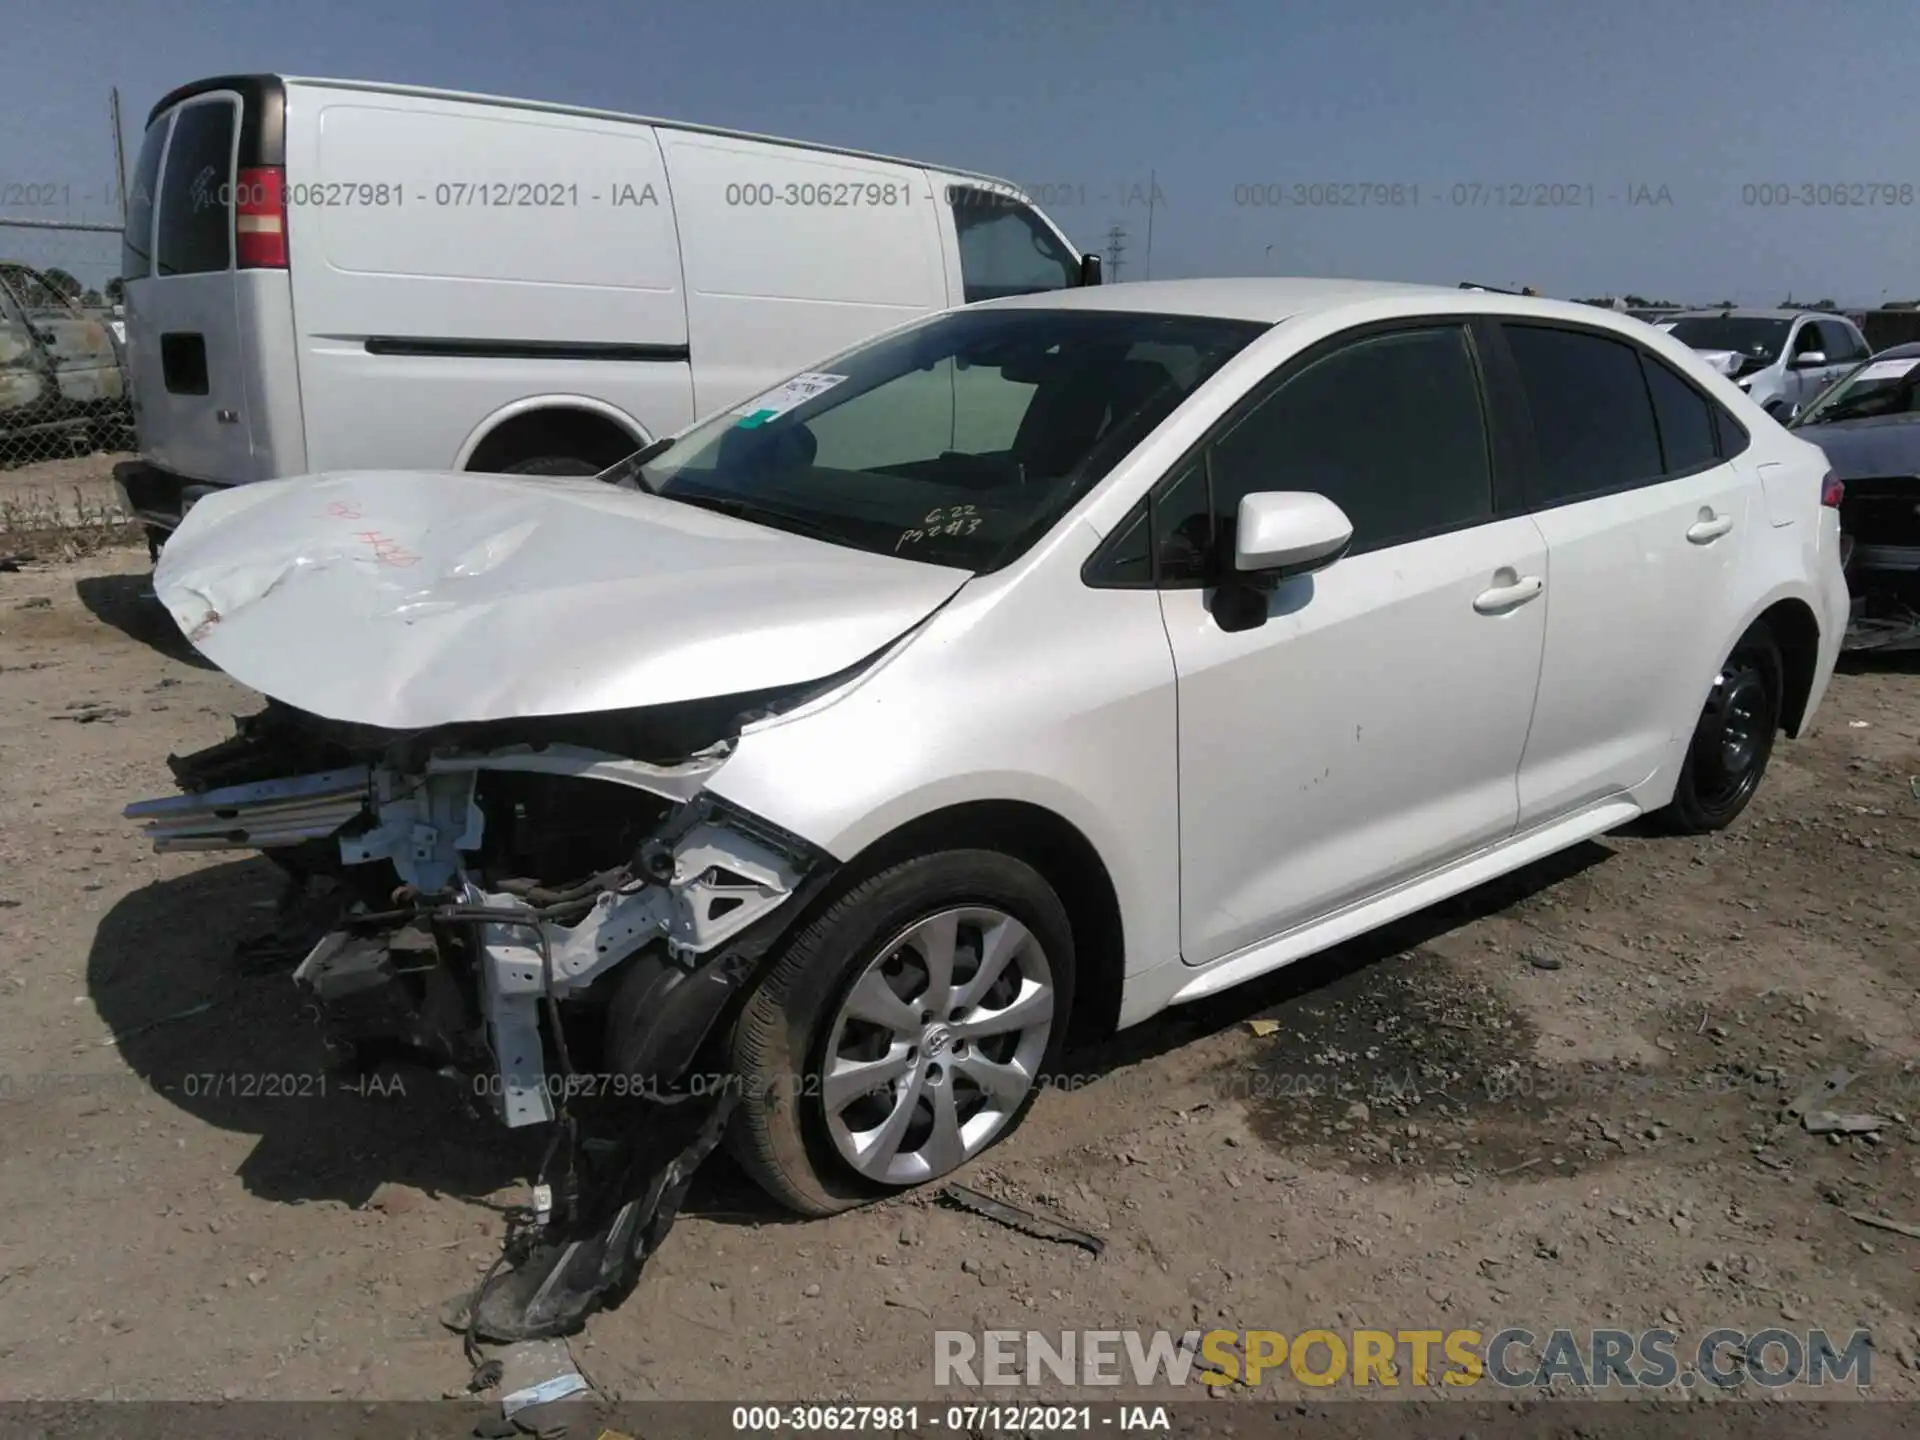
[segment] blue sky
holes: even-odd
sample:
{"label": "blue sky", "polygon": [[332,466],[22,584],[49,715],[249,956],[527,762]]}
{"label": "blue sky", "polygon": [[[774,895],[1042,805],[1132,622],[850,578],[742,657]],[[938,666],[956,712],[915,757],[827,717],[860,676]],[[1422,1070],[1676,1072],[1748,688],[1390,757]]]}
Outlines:
{"label": "blue sky", "polygon": [[[120,86],[133,146],[149,105],[172,85],[211,74],[253,70],[376,78],[565,101],[840,143],[998,173],[1061,202],[1047,207],[1079,244],[1103,246],[1109,224],[1127,226],[1126,278],[1140,278],[1147,247],[1147,177],[1157,177],[1150,264],[1154,276],[1280,273],[1533,285],[1552,295],[1635,292],[1679,300],[1773,303],[1787,295],[1862,304],[1920,295],[1920,155],[1906,108],[1920,36],[1920,7],[1907,0],[1857,0],[1817,8],[1768,0],[1534,0],[1354,0],[1160,5],[1052,0],[958,5],[696,1],[638,6],[609,0],[318,0],[302,5],[214,0],[116,0],[85,6],[17,4],[0,57],[0,185],[61,183],[69,208],[7,208],[6,214],[111,219],[107,87]],[[1254,205],[1252,187],[1396,185],[1419,188],[1419,205]],[[1906,185],[1907,204],[1759,206],[1750,187],[1866,184]],[[56,243],[106,255],[110,236],[58,240],[0,229],[0,251],[33,257]],[[1490,203],[1497,191],[1553,185],[1593,203],[1535,208]]]}

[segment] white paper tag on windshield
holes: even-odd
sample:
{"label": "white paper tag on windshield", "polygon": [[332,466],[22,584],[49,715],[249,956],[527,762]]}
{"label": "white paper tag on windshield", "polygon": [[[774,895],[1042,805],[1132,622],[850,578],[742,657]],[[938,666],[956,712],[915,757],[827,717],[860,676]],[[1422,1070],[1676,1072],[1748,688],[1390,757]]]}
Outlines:
{"label": "white paper tag on windshield", "polygon": [[737,428],[753,428],[768,422],[844,382],[848,378],[844,375],[810,372],[795,376],[774,389],[736,408],[732,413],[743,417],[735,423]]}
{"label": "white paper tag on windshield", "polygon": [[1874,361],[1868,364],[1855,378],[1860,381],[1899,378],[1920,364],[1920,357]]}

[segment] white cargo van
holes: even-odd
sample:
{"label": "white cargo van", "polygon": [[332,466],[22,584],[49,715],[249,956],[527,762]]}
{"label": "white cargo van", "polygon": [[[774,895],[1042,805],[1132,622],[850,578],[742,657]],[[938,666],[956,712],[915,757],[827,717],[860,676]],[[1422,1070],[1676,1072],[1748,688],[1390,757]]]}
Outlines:
{"label": "white cargo van", "polygon": [[989,177],[853,151],[560,105],[363,82],[252,75],[208,79],[172,91],[152,110],[129,201],[124,247],[127,347],[141,457],[115,469],[121,488],[155,544],[208,489],[291,475],[367,467],[587,475],[842,348],[921,314],[985,298],[1097,283],[1100,268],[1012,186]]}

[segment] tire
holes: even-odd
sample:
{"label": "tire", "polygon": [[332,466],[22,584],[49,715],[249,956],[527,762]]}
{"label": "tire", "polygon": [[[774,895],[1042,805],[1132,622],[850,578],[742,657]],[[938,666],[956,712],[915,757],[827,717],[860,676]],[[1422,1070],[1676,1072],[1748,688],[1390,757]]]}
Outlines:
{"label": "tire", "polygon": [[520,460],[504,467],[500,473],[555,477],[590,477],[599,473],[602,468],[577,457],[561,455],[547,455]]}
{"label": "tire", "polygon": [[1743,635],[1721,667],[1695,729],[1672,802],[1657,817],[1671,833],[1705,834],[1725,828],[1748,806],[1763,777],[1780,724],[1784,689],[1784,667],[1777,642],[1765,623],[1756,623]]}
{"label": "tire", "polygon": [[[1016,1129],[1060,1058],[1072,1005],[1074,962],[1071,927],[1065,909],[1045,880],[1024,862],[986,850],[951,850],[904,861],[851,887],[799,933],[750,995],[730,1035],[730,1059],[742,1091],[728,1141],[742,1167],[775,1199],[802,1215],[825,1216],[940,1178],[969,1162]],[[940,936],[950,917],[953,927],[952,999],[965,1002],[967,981],[979,975],[978,956],[991,947],[1011,954],[977,1004],[956,1004],[926,1024],[927,952],[940,950]],[[824,1078],[830,1050],[845,1065],[884,1049],[878,1064],[900,1066],[894,1077],[865,1077],[868,1093],[830,1108],[836,1094]],[[967,1033],[965,1018],[1008,1013],[1016,993],[1028,1026],[1001,1034]],[[897,1016],[907,1027],[900,1032],[859,1019],[852,1008]],[[864,1172],[847,1153],[860,1133],[870,1137]],[[898,1118],[908,1117],[892,1148],[885,1146],[886,1117]],[[977,1084],[981,1076],[997,1076],[1006,1086],[996,1098]],[[937,1106],[957,1123],[943,1130],[933,1124]],[[1043,1034],[1034,1017],[1047,1008]],[[1039,1003],[1050,987],[1051,1008]]]}

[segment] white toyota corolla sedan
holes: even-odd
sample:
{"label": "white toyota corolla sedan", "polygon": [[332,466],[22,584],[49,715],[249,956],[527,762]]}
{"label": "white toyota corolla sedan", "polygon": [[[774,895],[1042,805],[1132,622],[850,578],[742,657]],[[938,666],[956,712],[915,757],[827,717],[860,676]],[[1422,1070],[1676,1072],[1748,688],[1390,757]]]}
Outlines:
{"label": "white toyota corolla sedan", "polygon": [[467,1075],[511,1127],[551,1122],[589,1099],[730,1094],[729,1136],[749,1171],[785,1204],[815,1215],[948,1174],[1012,1131],[1075,1033],[1126,1026],[1280,966],[1653,811],[1688,832],[1727,826],[1756,792],[1778,733],[1802,734],[1827,688],[1847,614],[1834,481],[1824,460],[1673,339],[1606,311],[1534,298],[1346,281],[1224,280],[1120,285],[1020,297],[952,311],[877,337],[588,481],[473,474],[345,473],[249,485],[203,499],[163,551],[155,588],[196,647],[268,702],[233,738],[174,763],[183,794],[130,807],[162,848],[259,847],[342,908],[296,973],[339,1048],[361,1063],[406,1056]]}

